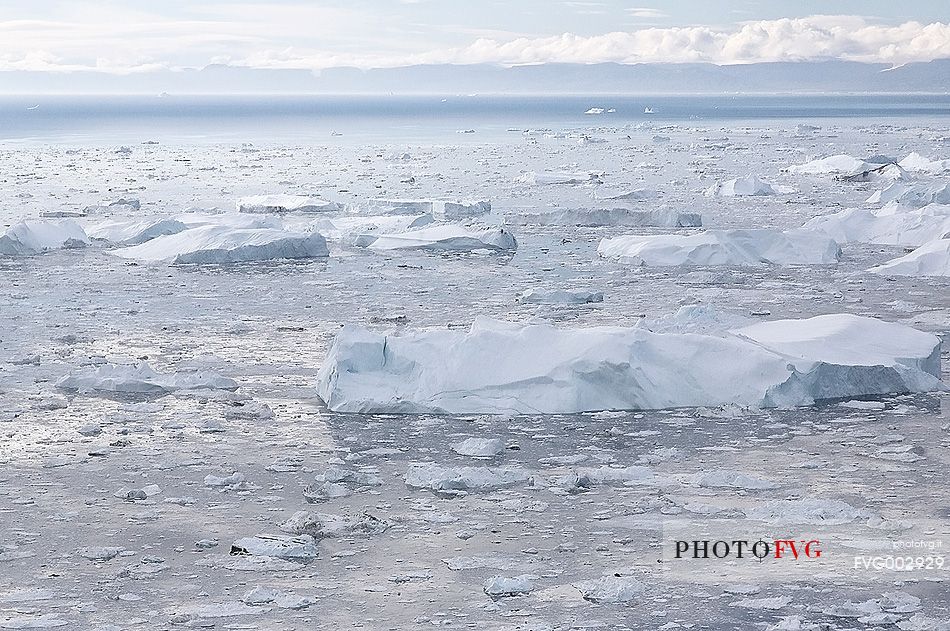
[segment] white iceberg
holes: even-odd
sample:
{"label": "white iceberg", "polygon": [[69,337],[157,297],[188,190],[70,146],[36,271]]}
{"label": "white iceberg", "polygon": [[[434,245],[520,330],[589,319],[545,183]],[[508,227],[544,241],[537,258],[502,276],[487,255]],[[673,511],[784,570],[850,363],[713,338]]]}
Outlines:
{"label": "white iceberg", "polygon": [[60,221],[28,220],[17,223],[8,228],[0,237],[0,255],[17,256],[26,256],[39,254],[55,250],[82,247],[90,244],[90,240],[81,226],[73,220],[65,219]]}
{"label": "white iceberg", "polygon": [[676,227],[697,227],[702,225],[701,214],[693,212],[679,211],[668,208],[641,209],[619,206],[617,207],[589,208],[562,208],[530,213],[510,217],[506,220],[515,224],[542,225],[583,226]]}
{"label": "white iceberg", "polygon": [[535,577],[531,575],[521,575],[513,577],[497,576],[493,576],[486,580],[483,589],[486,594],[493,597],[501,597],[522,595],[530,593],[534,588],[534,581]]}
{"label": "white iceberg", "polygon": [[371,199],[365,210],[368,214],[383,215],[397,215],[428,214],[439,220],[460,220],[484,215],[490,213],[492,208],[491,202],[486,200],[462,200],[410,199],[403,200],[397,199]]}
{"label": "white iceberg", "polygon": [[760,196],[769,196],[794,192],[793,188],[770,184],[753,175],[749,175],[744,177],[732,179],[713,185],[704,191],[704,195],[708,197]]}
{"label": "white iceberg", "polygon": [[609,410],[654,409],[732,404],[763,407],[809,405],[817,400],[940,390],[939,338],[905,326],[857,316],[842,314],[756,324],[719,336],[651,332],[643,328],[602,327],[560,330],[548,324],[520,325],[483,318],[477,319],[469,330],[423,330],[388,336],[347,324],[338,334],[318,375],[317,393],[332,411],[364,413],[568,413]]}
{"label": "white iceberg", "polygon": [[480,438],[470,437],[452,446],[452,450],[458,454],[472,457],[487,458],[496,456],[504,450],[504,443],[501,439],[495,438]]}
{"label": "white iceberg", "polygon": [[871,165],[864,161],[845,154],[840,154],[814,160],[803,164],[788,166],[788,172],[796,174],[808,174],[812,175],[829,174],[849,174],[861,172],[870,167],[872,168],[881,165]]}
{"label": "white iceberg", "polygon": [[359,247],[366,247],[372,244],[380,235],[407,231],[416,228],[420,228],[433,223],[434,219],[430,214],[418,215],[375,216],[371,217],[347,216],[320,220],[314,223],[308,228],[312,231],[319,232],[329,240],[347,245]]}
{"label": "white iceberg", "polygon": [[92,391],[141,394],[161,394],[179,390],[212,389],[234,390],[238,388],[237,382],[212,371],[180,372],[169,374],[156,373],[146,362],[132,365],[106,364],[94,369],[68,375],[57,382],[57,387],[66,390],[85,392]]}
{"label": "white iceberg", "polygon": [[337,212],[344,210],[344,206],[338,203],[321,199],[316,197],[295,195],[278,194],[274,195],[259,195],[243,197],[237,203],[238,211],[244,213],[284,213],[289,212],[312,213]]}
{"label": "white iceberg", "polygon": [[930,204],[921,208],[909,210],[895,206],[887,206],[878,210],[848,209],[829,215],[815,217],[804,224],[802,229],[826,235],[840,243],[859,242],[884,245],[907,246],[916,247],[932,240],[942,238],[950,233],[950,205]]}
{"label": "white iceberg", "polygon": [[551,290],[529,289],[520,294],[516,300],[521,303],[538,304],[548,304],[569,305],[598,303],[603,302],[604,297],[602,292],[594,292],[583,290]]}
{"label": "white iceberg", "polygon": [[805,265],[832,264],[839,260],[841,252],[837,243],[832,239],[801,230],[783,232],[767,229],[749,229],[745,230],[712,230],[693,235],[664,235],[646,236],[630,235],[603,239],[597,249],[600,256],[627,264],[661,266],[692,265],[750,265],[764,263],[784,265],[801,264]]}
{"label": "white iceberg", "polygon": [[367,247],[374,250],[423,250],[446,251],[470,251],[484,249],[499,251],[513,251],[517,249],[517,241],[511,233],[503,228],[480,226],[467,226],[452,224],[440,224],[399,233],[381,235]]}
{"label": "white iceberg", "polygon": [[406,486],[429,489],[435,491],[487,491],[512,486],[527,481],[530,476],[529,471],[519,468],[459,467],[446,467],[432,463],[413,463],[409,467],[405,477]]}
{"label": "white iceberg", "polygon": [[950,171],[950,159],[938,160],[932,160],[921,155],[919,153],[913,152],[900,161],[899,164],[902,168],[908,171],[919,172],[931,174],[938,174]]}
{"label": "white iceberg", "polygon": [[240,538],[231,544],[230,555],[244,555],[265,556],[300,562],[307,562],[318,556],[318,549],[315,539],[309,535],[288,536],[270,535],[263,534],[258,536]]}
{"label": "white iceberg", "polygon": [[597,172],[588,171],[586,172],[527,172],[516,178],[516,182],[532,185],[586,184],[592,183],[597,184],[601,184],[603,175]]}
{"label": "white iceberg", "polygon": [[921,277],[926,276],[950,276],[950,237],[931,241],[905,255],[869,269],[868,271],[877,274]]}
{"label": "white iceberg", "polygon": [[141,244],[112,251],[116,256],[150,262],[166,261],[178,264],[227,264],[241,262],[328,257],[329,253],[324,237],[317,232],[301,233],[269,228],[251,229],[232,228],[225,226],[204,226],[169,235],[158,237]]}
{"label": "white iceberg", "polygon": [[930,204],[950,204],[950,184],[908,185],[895,182],[871,195],[865,202],[871,204],[882,204],[895,203],[902,206],[921,207]]}
{"label": "white iceberg", "polygon": [[129,220],[110,221],[87,226],[86,233],[90,238],[105,241],[112,244],[129,246],[140,244],[157,237],[179,233],[190,227],[177,219],[163,218],[161,219]]}

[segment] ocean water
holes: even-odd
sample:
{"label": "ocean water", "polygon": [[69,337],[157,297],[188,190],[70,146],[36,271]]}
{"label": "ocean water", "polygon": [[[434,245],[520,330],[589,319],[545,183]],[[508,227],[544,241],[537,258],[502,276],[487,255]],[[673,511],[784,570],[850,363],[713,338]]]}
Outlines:
{"label": "ocean water", "polygon": [[[340,96],[0,96],[0,142],[77,143],[136,142],[151,140],[170,142],[341,142],[375,140],[408,140],[457,142],[478,142],[528,128],[560,128],[690,122],[796,120],[804,122],[831,119],[867,119],[923,122],[944,120],[950,113],[950,95],[669,96],[440,96]],[[584,114],[592,107],[606,110],[599,115]]]}

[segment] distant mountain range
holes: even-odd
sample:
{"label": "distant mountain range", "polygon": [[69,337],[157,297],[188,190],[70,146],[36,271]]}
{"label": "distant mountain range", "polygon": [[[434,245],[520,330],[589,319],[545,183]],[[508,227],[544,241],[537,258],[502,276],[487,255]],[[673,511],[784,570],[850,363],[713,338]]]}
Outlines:
{"label": "distant mountain range", "polygon": [[800,93],[907,92],[950,93],[950,58],[924,63],[912,63],[897,67],[842,61],[762,63],[741,65],[689,64],[552,64],[506,67],[487,65],[425,65],[384,69],[335,68],[316,73],[305,70],[274,70],[212,65],[196,70],[166,71],[118,75],[95,72],[74,72],[70,73],[11,71],[0,72],[0,93],[33,94],[53,93],[72,94],[257,94],[496,94],[647,94]]}

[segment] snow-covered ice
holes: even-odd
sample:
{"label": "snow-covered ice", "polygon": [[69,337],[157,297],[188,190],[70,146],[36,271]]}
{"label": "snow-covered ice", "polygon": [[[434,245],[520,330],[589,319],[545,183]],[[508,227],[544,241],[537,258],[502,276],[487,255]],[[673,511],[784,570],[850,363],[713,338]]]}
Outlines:
{"label": "snow-covered ice", "polygon": [[69,218],[57,221],[29,220],[15,224],[6,230],[0,237],[0,255],[15,256],[23,256],[34,255],[60,249],[83,247],[90,243],[88,236],[79,224]]}
{"label": "snow-covered ice", "polygon": [[869,269],[868,271],[879,274],[910,276],[916,277],[927,276],[950,276],[950,238],[942,238],[928,242],[905,255]]}
{"label": "snow-covered ice", "polygon": [[296,195],[276,194],[258,195],[243,197],[237,203],[238,211],[244,213],[285,213],[289,212],[312,213],[338,212],[344,210],[343,205],[338,203],[315,197]]}
{"label": "snow-covered ice", "polygon": [[920,208],[905,208],[894,206],[886,206],[880,210],[848,209],[832,214],[815,217],[804,224],[802,230],[826,235],[842,244],[856,242],[901,246],[918,246],[935,239],[939,239],[950,233],[950,205],[929,204]]}

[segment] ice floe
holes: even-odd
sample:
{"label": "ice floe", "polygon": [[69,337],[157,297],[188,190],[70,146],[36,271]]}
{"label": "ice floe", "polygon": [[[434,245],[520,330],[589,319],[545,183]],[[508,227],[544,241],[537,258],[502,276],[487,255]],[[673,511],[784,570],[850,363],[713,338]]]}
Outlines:
{"label": "ice floe", "polygon": [[73,220],[65,219],[56,221],[36,220],[28,220],[14,224],[0,236],[0,255],[17,256],[24,256],[40,254],[53,250],[82,247],[89,245],[90,241],[87,235],[81,226]]}
{"label": "ice floe", "polygon": [[920,277],[925,276],[950,276],[950,238],[943,238],[928,242],[905,255],[869,269],[870,272],[879,274]]}
{"label": "ice floe", "polygon": [[415,463],[410,465],[405,477],[406,486],[429,489],[435,491],[484,491],[508,487],[528,480],[530,473],[522,468],[482,467],[447,467],[432,463]]}
{"label": "ice floe", "polygon": [[238,201],[237,206],[238,211],[244,213],[283,213],[290,212],[311,213],[338,212],[344,210],[344,206],[336,202],[329,201],[315,197],[295,195],[277,194],[275,195],[259,195],[243,197]]}
{"label": "ice floe", "polygon": [[149,262],[164,261],[179,264],[225,264],[243,262],[327,257],[329,253],[324,237],[318,233],[301,233],[269,228],[243,229],[224,226],[204,226],[169,235],[158,237],[141,244],[111,251],[117,256]]}
{"label": "ice floe", "polygon": [[468,251],[479,250],[512,251],[517,249],[517,240],[507,229],[484,226],[467,226],[452,224],[439,224],[403,232],[381,235],[367,247],[374,250],[422,250],[445,251]]}
{"label": "ice floe", "polygon": [[[567,413],[604,410],[649,409],[734,404],[765,407],[807,405],[819,400],[879,394],[940,390],[939,338],[902,325],[839,313],[800,320],[782,320],[743,327],[723,336],[650,332],[643,328],[598,327],[582,329],[559,329],[547,324],[520,325],[483,318],[476,319],[470,330],[422,330],[387,336],[356,326],[345,326],[334,340],[318,376],[317,393],[332,411],[370,413]],[[452,479],[455,474],[431,465],[413,470],[410,479]]]}
{"label": "ice floe", "polygon": [[120,393],[159,394],[180,390],[213,389],[233,390],[238,388],[238,384],[232,379],[211,371],[181,372],[166,374],[158,373],[145,363],[138,363],[133,365],[106,364],[91,370],[85,370],[74,373],[60,379],[56,384],[60,389],[84,392],[93,391]]}
{"label": "ice floe", "polygon": [[785,265],[798,264],[811,265],[836,263],[840,259],[841,249],[834,240],[801,230],[783,232],[769,229],[749,229],[745,230],[712,230],[693,235],[663,235],[645,236],[631,235],[602,239],[597,252],[604,258],[613,259],[625,264],[659,266],[694,265],[748,265],[765,263]]}
{"label": "ice floe", "polygon": [[533,185],[585,184],[598,184],[602,183],[603,174],[591,171],[579,172],[535,172],[531,171],[523,174],[517,178],[517,182]]}
{"label": "ice floe", "polygon": [[521,293],[517,298],[517,302],[532,304],[542,304],[571,305],[597,303],[603,302],[604,297],[602,292],[595,292],[583,290],[552,290],[528,289]]}

